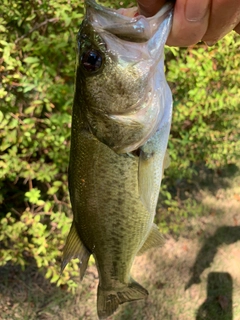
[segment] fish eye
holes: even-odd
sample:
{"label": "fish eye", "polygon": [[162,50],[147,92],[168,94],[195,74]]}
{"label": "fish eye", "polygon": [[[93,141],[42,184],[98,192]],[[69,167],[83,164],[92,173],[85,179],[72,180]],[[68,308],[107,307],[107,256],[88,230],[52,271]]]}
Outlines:
{"label": "fish eye", "polygon": [[82,54],[81,60],[83,67],[86,71],[91,72],[95,72],[99,70],[102,64],[102,56],[100,52],[96,50],[90,50]]}

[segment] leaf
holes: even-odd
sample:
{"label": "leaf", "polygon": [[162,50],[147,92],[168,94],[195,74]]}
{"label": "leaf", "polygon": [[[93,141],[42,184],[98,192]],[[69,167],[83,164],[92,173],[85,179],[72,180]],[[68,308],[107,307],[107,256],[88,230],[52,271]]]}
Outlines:
{"label": "leaf", "polygon": [[23,61],[28,64],[31,64],[39,62],[39,58],[37,57],[26,57]]}
{"label": "leaf", "polygon": [[0,112],[0,124],[3,120],[4,116],[1,110]]}
{"label": "leaf", "polygon": [[50,195],[56,194],[57,190],[58,192],[59,187],[53,187],[55,186],[51,187],[50,187],[47,193]]}
{"label": "leaf", "polygon": [[36,85],[35,84],[27,83],[29,84],[24,84],[23,94],[24,93],[26,93],[30,91],[35,88],[36,88]]}
{"label": "leaf", "polygon": [[31,190],[25,193],[25,195],[28,199],[30,203],[36,204],[38,201],[40,197],[40,190],[36,189],[37,188],[32,188]]}
{"label": "leaf", "polygon": [[44,207],[44,212],[48,213],[52,205],[53,204],[49,201],[46,201]]}

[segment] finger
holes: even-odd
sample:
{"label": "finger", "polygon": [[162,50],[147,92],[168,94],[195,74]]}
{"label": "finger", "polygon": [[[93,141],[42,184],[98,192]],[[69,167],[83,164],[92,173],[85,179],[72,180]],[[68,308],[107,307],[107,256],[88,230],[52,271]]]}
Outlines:
{"label": "finger", "polygon": [[210,16],[208,29],[202,39],[204,41],[208,43],[214,43],[220,39],[236,27],[240,21],[240,0],[213,0],[212,3]]}
{"label": "finger", "polygon": [[240,34],[240,22],[235,28],[234,30],[239,34]]}
{"label": "finger", "polygon": [[168,38],[167,44],[171,46],[188,46],[196,43],[200,41],[206,32],[208,27],[208,23],[210,11],[211,0],[203,0],[199,1],[193,0],[178,0],[175,5],[174,12],[172,29]]}
{"label": "finger", "polygon": [[139,13],[147,17],[153,16],[155,14],[159,11],[164,4],[165,4],[166,0],[138,0]]}

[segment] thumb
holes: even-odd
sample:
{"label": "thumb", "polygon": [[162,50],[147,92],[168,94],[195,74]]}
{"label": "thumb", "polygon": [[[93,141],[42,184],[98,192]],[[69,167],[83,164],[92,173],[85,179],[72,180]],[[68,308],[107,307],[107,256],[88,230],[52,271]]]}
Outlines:
{"label": "thumb", "polygon": [[235,28],[234,30],[239,34],[240,34],[240,22]]}
{"label": "thumb", "polygon": [[137,3],[138,1],[139,14],[143,15],[147,17],[148,17],[152,16],[158,12],[167,1],[165,0],[138,0]]}

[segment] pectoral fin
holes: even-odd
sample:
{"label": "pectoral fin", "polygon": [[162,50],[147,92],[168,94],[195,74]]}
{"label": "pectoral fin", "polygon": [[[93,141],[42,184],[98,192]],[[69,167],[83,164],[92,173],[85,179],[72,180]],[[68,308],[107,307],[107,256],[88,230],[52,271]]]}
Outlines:
{"label": "pectoral fin", "polygon": [[64,269],[71,259],[78,258],[80,261],[80,279],[82,280],[83,277],[88,264],[88,261],[91,254],[83,244],[77,232],[76,227],[74,221],[73,222],[70,231],[67,238],[65,246],[63,251],[63,255],[61,267],[61,271],[62,273]]}
{"label": "pectoral fin", "polygon": [[150,213],[153,214],[155,213],[162,177],[163,171],[169,162],[168,155],[165,156],[166,149],[164,143],[166,139],[164,141],[164,132],[158,131],[140,148],[139,165],[138,177],[139,187],[139,194],[142,202]]}
{"label": "pectoral fin", "polygon": [[149,249],[154,247],[158,247],[163,246],[163,245],[165,241],[163,237],[159,231],[157,226],[155,225],[157,224],[153,224],[153,225],[150,232],[148,237],[142,247],[139,251],[137,255],[140,255],[147,251]]}
{"label": "pectoral fin", "polygon": [[168,150],[167,149],[164,157],[163,166],[163,173],[164,171],[164,170],[168,168],[169,167],[171,162],[170,157]]}
{"label": "pectoral fin", "polygon": [[[139,182],[139,194],[142,201],[145,206],[149,212],[153,212],[151,211],[155,209],[155,177],[156,177],[154,169],[154,160],[155,162],[154,152],[150,155],[146,154],[143,150],[140,151],[139,162],[138,180]],[[159,188],[158,191],[159,193]]]}

